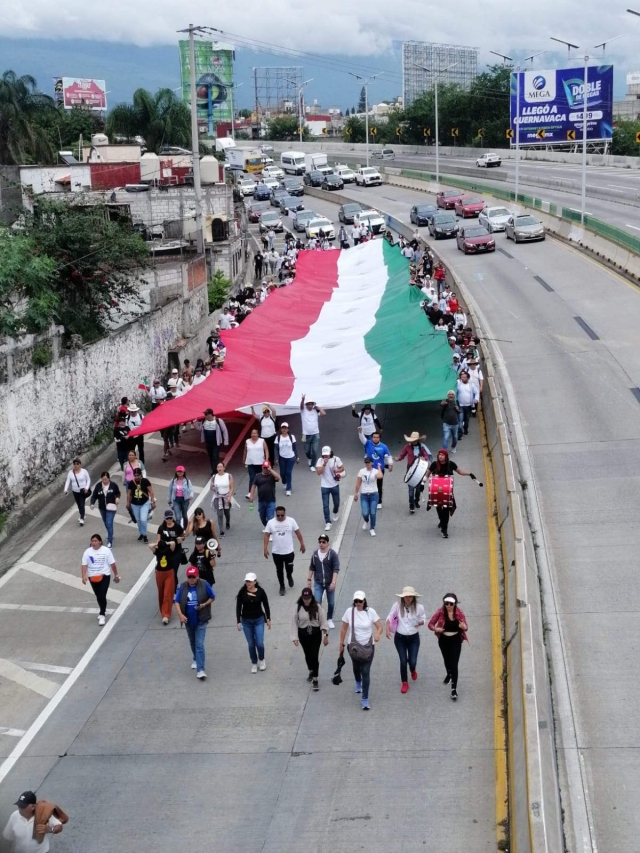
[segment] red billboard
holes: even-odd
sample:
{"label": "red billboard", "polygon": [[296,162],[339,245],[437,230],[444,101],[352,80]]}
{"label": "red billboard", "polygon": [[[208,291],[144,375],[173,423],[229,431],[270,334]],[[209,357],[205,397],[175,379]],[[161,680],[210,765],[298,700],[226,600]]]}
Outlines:
{"label": "red billboard", "polygon": [[87,109],[98,111],[105,111],[107,107],[106,93],[106,85],[104,80],[100,80],[84,78],[74,78],[64,77],[53,83],[56,95],[62,94],[62,98],[58,98],[63,102],[65,109],[71,109],[75,107],[83,107]]}

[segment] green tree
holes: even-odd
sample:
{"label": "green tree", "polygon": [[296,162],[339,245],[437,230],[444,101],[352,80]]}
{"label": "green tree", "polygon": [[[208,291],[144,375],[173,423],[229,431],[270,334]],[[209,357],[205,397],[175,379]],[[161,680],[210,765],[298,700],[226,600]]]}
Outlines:
{"label": "green tree", "polygon": [[244,118],[251,118],[252,112],[250,109],[245,108],[238,111],[238,116]]}
{"label": "green tree", "polygon": [[358,113],[364,113],[366,109],[367,104],[366,102],[367,98],[365,86],[363,86],[360,93],[358,105]]}
{"label": "green tree", "polygon": [[52,285],[56,278],[56,261],[40,253],[36,243],[32,237],[6,228],[0,228],[0,334],[14,336],[22,329],[29,333],[43,332],[49,326],[59,307],[60,297]]}
{"label": "green tree", "polygon": [[636,133],[640,131],[640,121],[634,120],[621,120],[616,122],[613,132],[612,151],[613,155],[630,156],[640,156],[640,146],[635,140]]}
{"label": "green tree", "polygon": [[0,163],[7,165],[15,164],[36,163],[48,164],[53,162],[55,149],[46,135],[40,132],[38,119],[48,112],[55,113],[54,100],[38,90],[36,80],[30,75],[17,76],[13,71],[7,70],[0,76]]}
{"label": "green tree", "polygon": [[[299,139],[299,122],[297,117],[281,116],[268,121],[267,138],[277,141],[285,141]],[[303,128],[303,141],[309,137],[309,132],[306,124]]]}
{"label": "green tree", "polygon": [[350,110],[351,109],[347,108],[344,114],[346,118],[347,117],[350,115]]}
{"label": "green tree", "polygon": [[365,142],[365,120],[360,118],[352,114],[344,123],[343,132],[343,140],[354,143],[360,143]]}
{"label": "green tree", "polygon": [[143,137],[148,150],[158,153],[162,145],[190,146],[191,136],[191,122],[189,109],[170,88],[161,88],[153,95],[145,89],[138,89],[134,92],[132,104],[121,103],[114,106],[110,112],[107,120],[106,131],[111,138],[118,136],[131,140],[138,136]]}
{"label": "green tree", "polygon": [[36,121],[38,125],[46,135],[54,151],[65,149],[72,149],[75,155],[78,156],[78,144],[81,136],[84,144],[89,144],[93,134],[104,130],[104,120],[100,114],[92,111],[85,107],[74,107],[70,110],[64,109],[63,105],[58,105],[54,110],[41,111],[38,115]]}

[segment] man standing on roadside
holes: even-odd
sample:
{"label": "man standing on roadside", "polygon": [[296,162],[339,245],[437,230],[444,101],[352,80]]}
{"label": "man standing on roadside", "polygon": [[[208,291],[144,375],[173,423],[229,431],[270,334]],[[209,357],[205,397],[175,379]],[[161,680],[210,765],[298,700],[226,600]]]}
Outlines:
{"label": "man standing on roadside", "polygon": [[275,518],[271,518],[265,526],[263,543],[265,560],[269,558],[269,540],[273,538],[272,554],[280,587],[279,592],[281,596],[285,595],[284,574],[286,569],[289,588],[294,586],[293,575],[294,551],[293,534],[295,533],[300,545],[300,550],[304,555],[306,548],[303,538],[295,519],[286,516],[285,506],[277,506],[275,512]]}
{"label": "man standing on roadside", "polygon": [[31,791],[25,791],[14,804],[19,808],[11,814],[3,832],[3,838],[12,844],[13,853],[48,853],[50,846],[50,835],[62,833],[63,825],[68,822],[68,816],[57,806],[44,800],[38,802],[35,793]]}
{"label": "man standing on roadside", "polygon": [[339,557],[336,551],[329,547],[329,537],[325,532],[318,536],[318,549],[312,553],[307,581],[308,585],[313,584],[314,596],[320,606],[323,600],[323,594],[326,593],[327,601],[327,622],[329,629],[333,629],[335,626],[332,620],[335,602],[335,591],[340,565]]}
{"label": "man standing on roadside", "polygon": [[186,572],[186,581],[181,584],[175,596],[175,608],[180,622],[185,625],[193,656],[192,669],[196,669],[198,679],[202,680],[206,679],[205,664],[205,650],[204,646],[207,624],[211,617],[211,605],[215,598],[215,594],[212,587],[205,581],[199,578],[198,568],[188,565]]}
{"label": "man standing on roadside", "polygon": [[253,503],[256,489],[258,493],[258,511],[261,522],[265,528],[268,522],[274,517],[276,496],[276,482],[280,481],[280,477],[271,467],[270,462],[265,460],[262,464],[261,472],[256,475],[250,490],[249,497],[250,503]]}

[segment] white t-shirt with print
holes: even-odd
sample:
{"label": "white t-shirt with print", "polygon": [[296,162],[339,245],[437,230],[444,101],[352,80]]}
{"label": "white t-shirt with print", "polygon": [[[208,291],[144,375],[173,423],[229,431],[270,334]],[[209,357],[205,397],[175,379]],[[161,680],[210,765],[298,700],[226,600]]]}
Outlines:
{"label": "white t-shirt with print", "polygon": [[373,468],[369,470],[365,467],[358,472],[358,477],[361,478],[361,483],[360,492],[364,494],[370,494],[377,493],[377,469]]}
{"label": "white t-shirt with print", "polygon": [[279,520],[275,518],[270,519],[264,529],[265,532],[271,534],[273,538],[272,549],[272,554],[290,554],[294,552],[293,533],[300,529],[296,521],[291,517],[287,517],[283,520]]}
{"label": "white t-shirt with print", "polygon": [[90,546],[84,553],[82,559],[82,565],[87,567],[87,573],[88,577],[96,575],[111,575],[111,565],[115,563],[115,559],[111,550],[102,544],[97,550]]}
{"label": "white t-shirt with print", "polygon": [[355,633],[355,640],[363,645],[367,643],[372,639],[374,623],[378,621],[379,617],[376,611],[370,607],[366,610],[359,611],[356,607],[350,607],[345,612],[341,620],[349,626],[347,631],[346,644],[351,643],[351,632],[352,610]]}
{"label": "white t-shirt with print", "polygon": [[296,440],[294,436],[290,434],[286,436],[281,433],[276,439],[275,443],[278,447],[279,457],[287,459],[294,458],[293,444]]}
{"label": "white t-shirt with print", "polygon": [[322,467],[321,482],[321,487],[331,488],[339,484],[340,480],[335,478],[333,474],[333,470],[342,466],[342,462],[339,457],[333,456],[328,459],[326,467],[324,464],[324,459],[321,457],[316,464],[316,468]]}
{"label": "white t-shirt with print", "polygon": [[301,417],[302,433],[306,436],[311,436],[319,434],[318,412],[315,407],[310,411],[304,406],[300,413]]}

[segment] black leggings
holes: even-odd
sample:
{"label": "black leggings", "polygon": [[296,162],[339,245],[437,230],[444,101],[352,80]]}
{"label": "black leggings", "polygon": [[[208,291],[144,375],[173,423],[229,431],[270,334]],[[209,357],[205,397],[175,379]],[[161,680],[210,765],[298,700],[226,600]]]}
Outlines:
{"label": "black leggings", "polygon": [[452,689],[457,688],[458,676],[458,666],[462,645],[462,637],[460,633],[454,636],[446,636],[442,633],[438,637],[438,644],[441,651],[447,674],[450,676]]}
{"label": "black leggings", "polygon": [[298,629],[298,638],[304,653],[307,666],[314,680],[318,678],[319,656],[320,647],[322,639],[322,633],[319,627],[313,627],[309,633],[306,629]]}
{"label": "black leggings", "polygon": [[447,507],[440,507],[436,507],[438,516],[440,523],[441,528],[443,532],[447,532],[450,515],[450,509]]}
{"label": "black leggings", "polygon": [[294,551],[289,554],[272,554],[273,560],[275,564],[277,576],[281,589],[284,589],[284,572],[286,568],[287,577],[290,579],[292,578],[294,559]]}
{"label": "black leggings", "polygon": [[79,514],[80,519],[85,520],[85,503],[87,496],[84,492],[79,492],[73,491],[73,496],[76,504],[78,508]]}
{"label": "black leggings", "polygon": [[377,482],[377,487],[379,499],[377,502],[382,503],[383,488],[383,484],[384,472],[383,473],[383,478],[378,479]]}
{"label": "black leggings", "polygon": [[107,594],[110,584],[111,575],[103,575],[101,579],[98,583],[90,582],[98,603],[100,616],[104,616],[106,612],[107,602]]}

